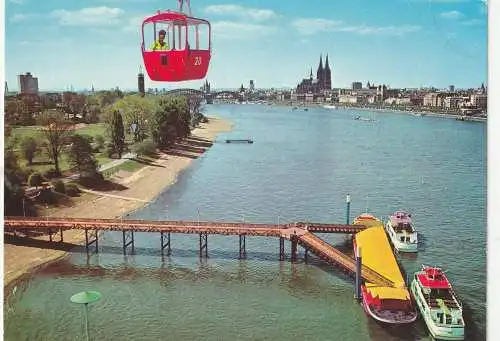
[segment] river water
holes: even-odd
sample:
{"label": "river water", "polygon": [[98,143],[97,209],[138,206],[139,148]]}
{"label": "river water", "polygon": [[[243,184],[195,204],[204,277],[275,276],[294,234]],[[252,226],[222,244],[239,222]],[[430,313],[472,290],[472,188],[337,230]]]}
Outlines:
{"label": "river water", "polygon": [[[219,221],[276,222],[307,221],[344,223],[346,219],[345,194],[351,193],[351,218],[366,211],[385,218],[397,209],[410,211],[421,238],[418,255],[398,255],[406,271],[411,274],[424,264],[443,266],[466,307],[467,340],[484,340],[486,325],[486,124],[426,116],[418,117],[405,114],[311,108],[308,112],[285,107],[254,105],[209,105],[205,112],[233,121],[233,131],[220,135],[212,148],[196,161],[179,177],[178,182],[149,205],[130,216],[139,219],[174,219]],[[70,295],[83,290],[98,290],[104,298],[90,307],[90,334],[94,340],[432,340],[422,320],[404,328],[387,328],[368,318],[354,298],[353,281],[312,256],[307,262],[289,263],[290,245],[286,243],[287,261],[279,262],[279,240],[271,238],[246,237],[247,259],[239,261],[238,236],[208,236],[209,259],[200,260],[198,253],[199,236],[172,234],[172,252],[170,256],[160,256],[160,234],[135,234],[135,255],[122,255],[121,233],[106,233],[100,243],[100,252],[89,257],[77,250],[70,257],[35,274],[20,286],[5,307],[5,340],[84,340],[81,308],[69,302]],[[342,235],[319,235],[340,249],[352,254]],[[254,139],[255,144],[225,144],[225,137]],[[357,114],[375,121],[352,120]]]}

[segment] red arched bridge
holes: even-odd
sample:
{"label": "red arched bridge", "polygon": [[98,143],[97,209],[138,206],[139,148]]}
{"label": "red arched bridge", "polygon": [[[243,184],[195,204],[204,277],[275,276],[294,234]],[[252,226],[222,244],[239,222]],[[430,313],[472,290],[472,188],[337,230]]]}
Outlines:
{"label": "red arched bridge", "polygon": [[[238,235],[240,239],[240,257],[244,257],[246,253],[245,236],[255,236],[278,237],[280,241],[280,260],[284,260],[284,239],[291,240],[291,255],[292,261],[296,260],[297,247],[298,243],[305,248],[306,252],[310,251],[331,264],[339,267],[351,275],[356,273],[356,260],[344,254],[311,232],[355,234],[365,229],[365,226],[359,225],[325,224],[302,222],[287,224],[261,224],[220,222],[186,221],[157,221],[113,219],[61,218],[51,218],[5,217],[4,226],[5,231],[27,231],[34,230],[48,232],[51,241],[53,234],[59,233],[62,242],[64,230],[84,230],[86,237],[85,246],[88,252],[90,246],[94,243],[98,252],[98,231],[121,231],[123,235],[123,250],[125,254],[129,244],[134,250],[134,232],[156,232],[161,234],[161,247],[162,255],[165,248],[170,254],[170,233],[181,233],[200,234],[200,256],[208,256],[207,234]],[[383,286],[394,286],[393,282],[371,269],[363,265],[361,271],[361,277],[366,281]]]}

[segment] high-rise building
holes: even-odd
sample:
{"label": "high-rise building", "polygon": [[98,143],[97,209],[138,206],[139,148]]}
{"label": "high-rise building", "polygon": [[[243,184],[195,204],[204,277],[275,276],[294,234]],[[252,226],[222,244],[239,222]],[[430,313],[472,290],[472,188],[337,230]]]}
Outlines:
{"label": "high-rise building", "polygon": [[18,84],[19,92],[22,94],[38,94],[38,79],[37,77],[33,77],[31,73],[29,72],[28,72],[24,75],[18,75]]}
{"label": "high-rise building", "polygon": [[449,88],[449,92],[454,92],[455,90],[455,86],[454,85],[450,85]]}
{"label": "high-rise building", "polygon": [[5,89],[4,96],[8,95],[8,91],[9,93],[8,88],[7,81],[5,81]]}
{"label": "high-rise building", "polygon": [[142,97],[145,96],[145,90],[144,75],[142,72],[142,66],[139,71],[138,78],[138,91]]}
{"label": "high-rise building", "polygon": [[352,82],[352,90],[361,90],[362,88],[362,83],[360,82]]}
{"label": "high-rise building", "polygon": [[249,87],[250,91],[253,91],[255,88],[254,80],[250,80]]}

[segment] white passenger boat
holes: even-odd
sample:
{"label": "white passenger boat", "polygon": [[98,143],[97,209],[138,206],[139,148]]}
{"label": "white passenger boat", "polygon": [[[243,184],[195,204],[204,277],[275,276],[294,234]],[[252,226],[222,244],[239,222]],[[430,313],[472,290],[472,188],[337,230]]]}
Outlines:
{"label": "white passenger boat", "polygon": [[414,229],[411,217],[411,215],[403,211],[396,211],[389,219],[385,226],[386,232],[387,232],[392,243],[396,250],[403,252],[418,252],[418,240],[417,231]]}
{"label": "white passenger boat", "polygon": [[415,273],[414,277],[411,284],[411,293],[426,324],[430,332],[435,339],[442,340],[464,340],[465,336],[465,323],[463,317],[463,308],[445,274],[440,268],[422,266],[422,271]]}

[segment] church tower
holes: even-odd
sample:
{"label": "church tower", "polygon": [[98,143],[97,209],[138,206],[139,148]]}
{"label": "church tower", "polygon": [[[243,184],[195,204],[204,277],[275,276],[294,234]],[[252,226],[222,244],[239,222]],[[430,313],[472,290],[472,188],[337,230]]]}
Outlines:
{"label": "church tower", "polygon": [[324,88],[324,72],[322,60],[322,55],[320,55],[320,60],[319,65],[317,71],[317,75],[318,85],[320,90]]}
{"label": "church tower", "polygon": [[332,89],[331,76],[331,72],[329,64],[328,55],[327,53],[325,64],[324,74],[324,78],[323,89],[331,90]]}
{"label": "church tower", "polygon": [[140,66],[138,77],[138,91],[142,98],[143,97],[145,96],[145,90],[144,75],[142,71],[142,66]]}

